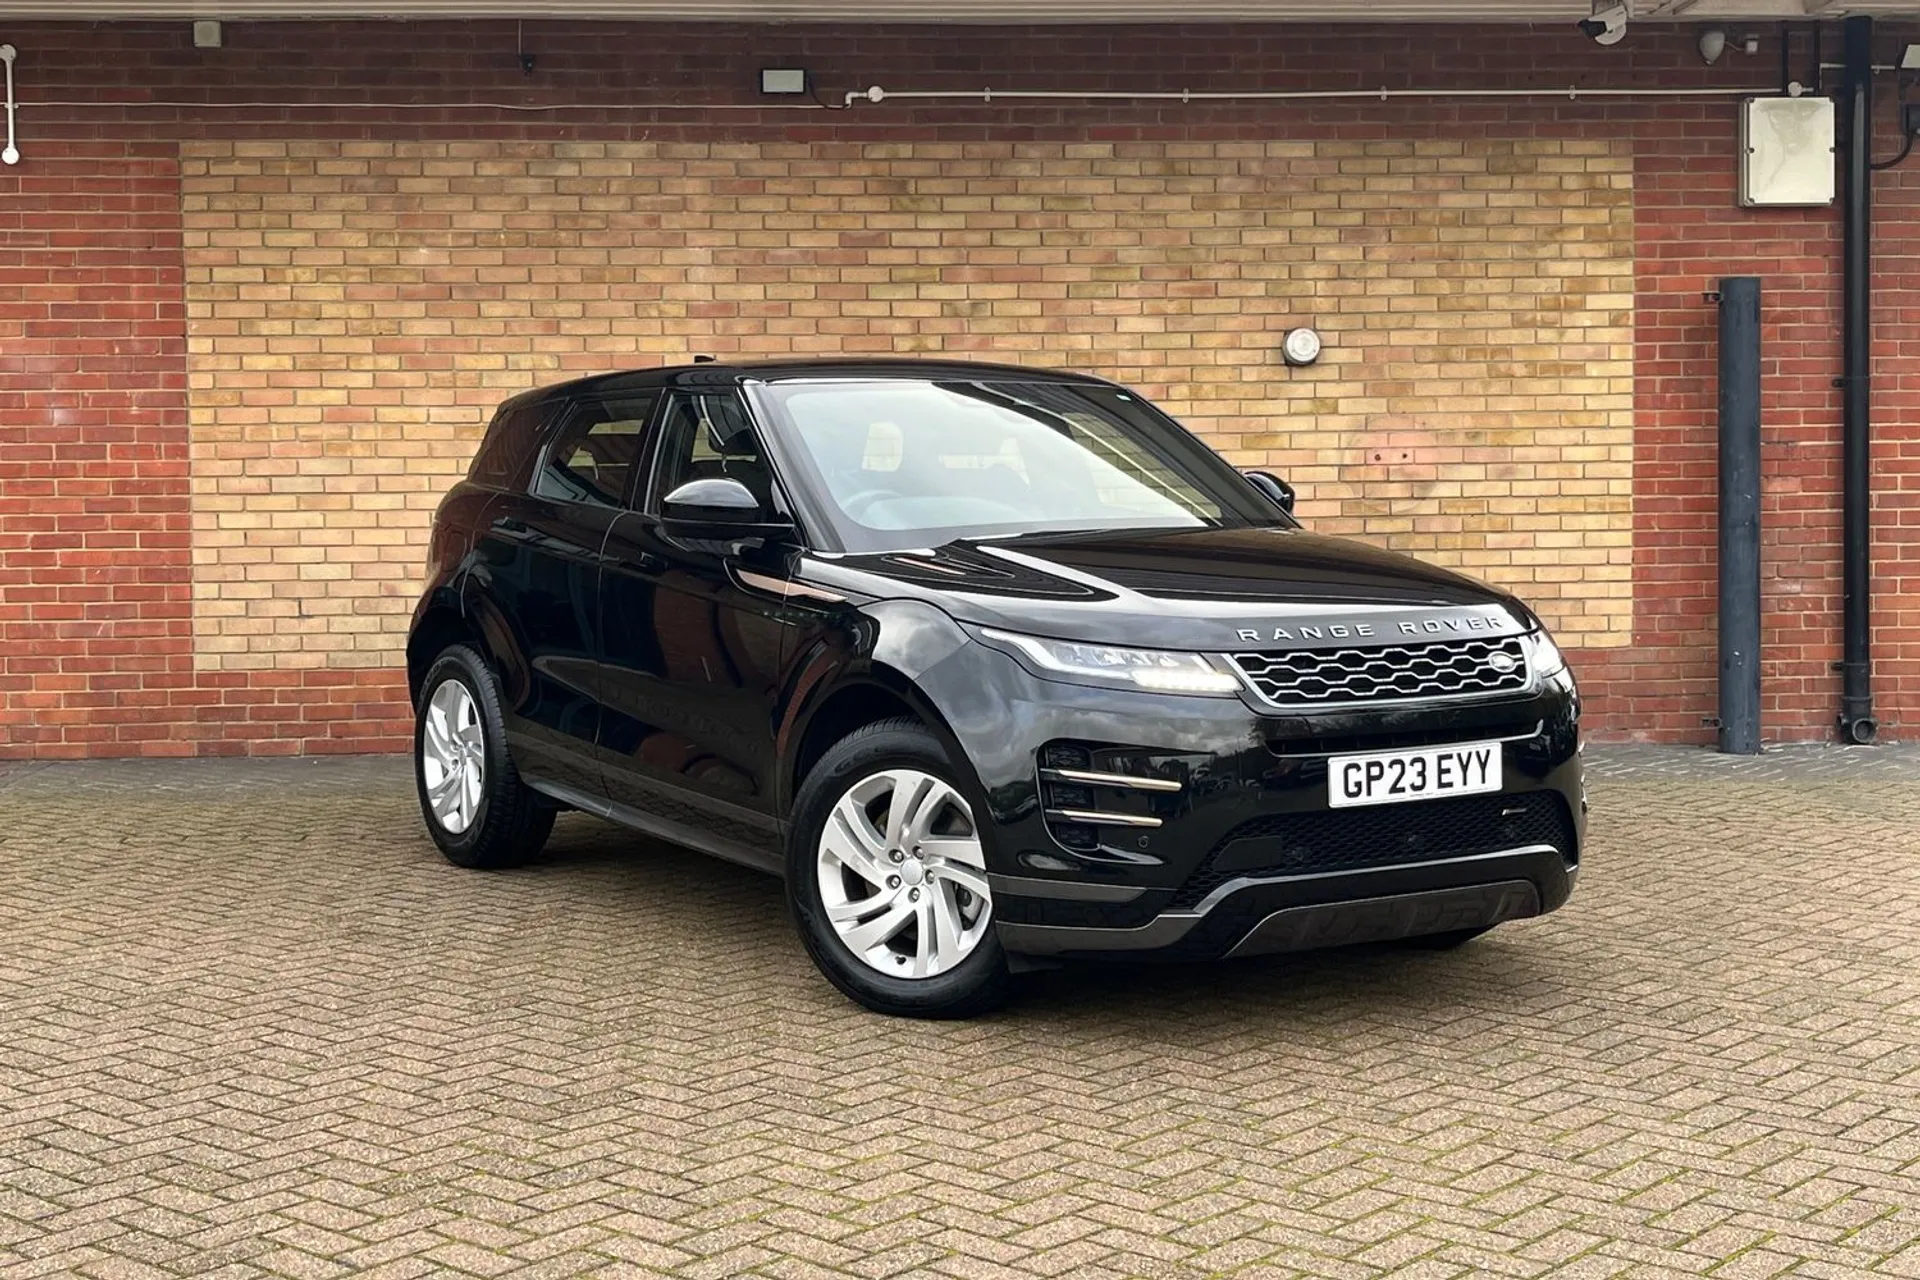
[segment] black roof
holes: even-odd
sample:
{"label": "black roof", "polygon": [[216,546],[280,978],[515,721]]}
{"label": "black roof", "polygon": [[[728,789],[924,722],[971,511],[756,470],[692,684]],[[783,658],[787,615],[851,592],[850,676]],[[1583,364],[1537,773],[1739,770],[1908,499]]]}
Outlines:
{"label": "black roof", "polygon": [[1111,385],[1097,376],[1025,366],[958,360],[835,357],[831,358],[728,362],[716,361],[603,374],[552,385],[527,394],[541,396],[602,395],[664,387],[700,387],[732,386],[749,381],[883,378],[932,381],[1019,381]]}

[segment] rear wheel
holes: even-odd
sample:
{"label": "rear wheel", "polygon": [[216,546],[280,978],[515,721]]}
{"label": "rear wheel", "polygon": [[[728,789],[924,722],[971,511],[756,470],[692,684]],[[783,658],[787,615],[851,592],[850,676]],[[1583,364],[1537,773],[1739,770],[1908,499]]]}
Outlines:
{"label": "rear wheel", "polygon": [[498,679],[476,650],[463,644],[447,648],[432,664],[422,685],[416,720],[414,760],[418,794],[429,834],[447,859],[462,867],[489,869],[516,865],[540,852],[555,820],[553,807],[521,780],[507,751]]}
{"label": "rear wheel", "polygon": [[859,729],[827,751],[802,784],[788,856],[787,886],[792,911],[808,951],[823,973],[846,995],[875,1011],[904,1016],[959,1017],[988,1010],[1006,998],[1007,964],[993,927],[991,895],[981,828],[938,739],[916,722],[892,719]]}

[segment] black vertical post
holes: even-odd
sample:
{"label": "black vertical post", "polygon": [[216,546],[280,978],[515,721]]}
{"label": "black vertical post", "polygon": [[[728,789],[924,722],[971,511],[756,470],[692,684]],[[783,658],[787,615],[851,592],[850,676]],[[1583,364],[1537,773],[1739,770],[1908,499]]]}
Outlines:
{"label": "black vertical post", "polygon": [[1760,279],[1734,276],[1720,281],[1719,322],[1719,512],[1719,747],[1724,753],[1757,754],[1761,748],[1760,704],[1761,584],[1760,551],[1760,452],[1761,390]]}
{"label": "black vertical post", "polygon": [[1870,523],[1871,278],[1872,18],[1851,16],[1844,21],[1842,106],[1847,116],[1843,242],[1843,662],[1843,684],[1839,728],[1844,741],[1870,744],[1877,735],[1871,686],[1870,609],[1871,534]]}

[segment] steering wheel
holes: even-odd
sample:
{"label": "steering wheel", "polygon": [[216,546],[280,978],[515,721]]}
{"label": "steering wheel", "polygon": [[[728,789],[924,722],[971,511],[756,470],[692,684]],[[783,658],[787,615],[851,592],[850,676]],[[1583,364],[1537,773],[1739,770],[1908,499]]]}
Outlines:
{"label": "steering wheel", "polygon": [[840,504],[844,512],[851,518],[860,523],[865,523],[864,517],[868,508],[881,501],[904,497],[899,492],[886,489],[874,488],[857,492],[842,500]]}

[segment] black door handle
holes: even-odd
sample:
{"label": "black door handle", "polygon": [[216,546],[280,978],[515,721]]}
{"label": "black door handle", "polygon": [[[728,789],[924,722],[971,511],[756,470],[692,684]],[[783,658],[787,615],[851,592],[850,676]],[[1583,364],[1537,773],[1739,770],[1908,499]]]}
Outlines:
{"label": "black door handle", "polygon": [[508,516],[496,520],[494,527],[498,530],[510,533],[522,534],[530,531],[529,526],[520,518]]}

